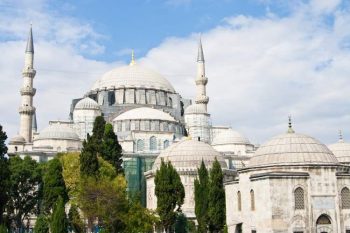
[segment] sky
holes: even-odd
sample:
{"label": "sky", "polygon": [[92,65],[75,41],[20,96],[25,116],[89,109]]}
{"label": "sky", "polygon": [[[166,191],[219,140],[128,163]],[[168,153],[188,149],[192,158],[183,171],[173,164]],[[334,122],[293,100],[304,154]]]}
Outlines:
{"label": "sky", "polygon": [[338,131],[342,129],[345,140],[350,141],[350,0],[344,0],[144,0],[0,0],[0,113],[0,123],[10,138],[19,131],[19,113],[20,98],[19,89],[22,84],[21,70],[24,64],[24,53],[30,22],[33,26],[35,49],[35,67],[37,74],[34,80],[34,86],[37,90],[34,100],[39,130],[45,128],[50,120],[68,120],[71,99],[82,97],[99,77],[109,70],[129,63],[131,50],[135,50],[136,60],[140,65],[153,69],[164,75],[184,98],[194,98],[195,93],[196,57],[198,41],[201,34],[206,62],[206,73],[209,80],[207,88],[210,99],[208,110],[211,115],[213,125],[228,125],[249,138],[252,143],[262,144],[273,136],[286,132],[288,116],[292,115],[294,131],[312,136],[327,144],[338,141]]}

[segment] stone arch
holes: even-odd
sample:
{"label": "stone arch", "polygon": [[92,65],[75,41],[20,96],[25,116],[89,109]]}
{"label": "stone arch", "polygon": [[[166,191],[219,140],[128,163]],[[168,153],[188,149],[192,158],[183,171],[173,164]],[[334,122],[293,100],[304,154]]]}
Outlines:
{"label": "stone arch", "polygon": [[332,221],[329,215],[327,214],[322,214],[317,218],[316,223],[316,232],[319,233],[331,233],[332,231]]}
{"label": "stone arch", "polygon": [[254,191],[252,188],[250,191],[251,206],[251,211],[255,211],[255,196]]}

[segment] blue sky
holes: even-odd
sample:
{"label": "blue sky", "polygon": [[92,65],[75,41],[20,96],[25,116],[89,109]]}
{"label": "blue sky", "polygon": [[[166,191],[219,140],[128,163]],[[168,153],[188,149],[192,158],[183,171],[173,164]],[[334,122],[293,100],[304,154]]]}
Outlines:
{"label": "blue sky", "polygon": [[245,135],[254,143],[262,143],[274,135],[285,132],[287,125],[287,116],[292,115],[296,131],[311,135],[326,143],[336,142],[339,128],[343,130],[345,139],[350,139],[350,28],[350,0],[297,0],[293,1],[277,0],[133,0],[124,1],[70,0],[0,0],[0,53],[6,56],[0,56],[0,87],[5,86],[0,93],[0,121],[10,137],[18,131],[19,116],[17,110],[20,103],[19,88],[22,84],[21,71],[23,64],[25,44],[30,22],[33,26],[35,46],[35,66],[37,73],[34,84],[38,91],[33,101],[37,109],[39,129],[43,129],[50,120],[67,119],[71,99],[82,97],[101,76],[110,69],[127,64],[130,59],[131,49],[135,49],[137,62],[162,74],[172,83],[176,91],[186,98],[193,98],[195,94],[196,51],[199,36],[201,32],[206,62],[206,68],[208,79],[209,109],[214,125],[229,125]]}

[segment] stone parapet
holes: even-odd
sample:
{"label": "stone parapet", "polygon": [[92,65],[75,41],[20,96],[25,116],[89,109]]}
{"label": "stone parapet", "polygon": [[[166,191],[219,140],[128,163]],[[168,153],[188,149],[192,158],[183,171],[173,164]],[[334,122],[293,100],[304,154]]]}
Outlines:
{"label": "stone parapet", "polygon": [[36,89],[35,88],[27,87],[22,87],[20,90],[21,95],[24,96],[22,95],[27,95],[34,96],[36,92]]}
{"label": "stone parapet", "polygon": [[19,113],[22,114],[26,114],[31,115],[35,113],[36,109],[35,107],[31,106],[23,106],[19,107]]}

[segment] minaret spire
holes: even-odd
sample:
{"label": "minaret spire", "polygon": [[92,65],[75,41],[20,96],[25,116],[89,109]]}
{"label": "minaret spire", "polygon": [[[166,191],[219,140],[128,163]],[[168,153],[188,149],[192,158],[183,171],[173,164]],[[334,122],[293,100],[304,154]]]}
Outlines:
{"label": "minaret spire", "polygon": [[32,25],[30,27],[25,54],[25,62],[24,67],[22,72],[23,80],[23,84],[20,90],[21,98],[21,105],[19,109],[20,119],[20,135],[25,138],[26,143],[31,143],[32,141],[33,120],[33,116],[35,113],[35,108],[33,105],[33,97],[36,91],[33,87],[33,80],[35,76],[36,72],[33,67],[34,63],[34,47],[33,42]]}
{"label": "minaret spire", "polygon": [[195,81],[196,83],[197,88],[196,98],[195,100],[196,104],[200,104],[204,105],[204,106],[207,111],[207,105],[209,101],[209,97],[207,96],[206,95],[206,86],[208,82],[208,80],[205,74],[205,63],[202,42],[201,38],[200,37],[198,46],[197,65],[197,76]]}
{"label": "minaret spire", "polygon": [[135,65],[135,61],[134,50],[132,50],[131,55],[131,60],[129,64],[130,66]]}
{"label": "minaret spire", "polygon": [[339,130],[339,142],[344,142],[343,137],[342,130]]}

